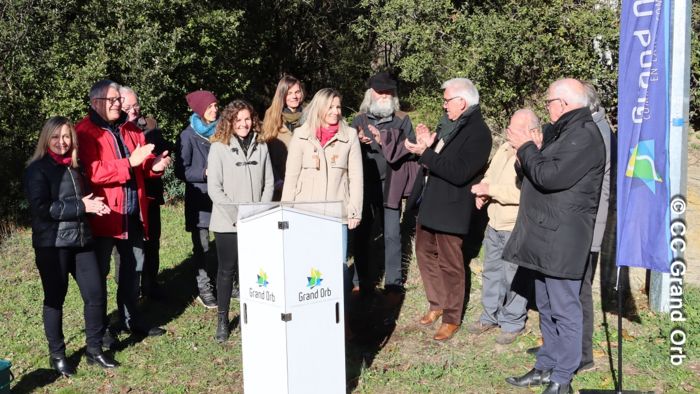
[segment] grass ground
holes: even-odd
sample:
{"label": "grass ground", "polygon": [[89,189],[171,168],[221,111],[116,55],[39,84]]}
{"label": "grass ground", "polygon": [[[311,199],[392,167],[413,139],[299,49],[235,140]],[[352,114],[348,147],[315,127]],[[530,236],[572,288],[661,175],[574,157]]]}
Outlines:
{"label": "grass ground", "polygon": [[[116,357],[124,366],[112,371],[106,371],[87,365],[83,359],[84,341],[81,301],[75,283],[71,283],[64,310],[64,330],[69,356],[74,363],[80,362],[77,376],[70,379],[60,378],[49,369],[46,344],[41,319],[41,284],[34,264],[29,230],[20,230],[0,245],[0,358],[12,360],[14,377],[12,392],[91,393],[95,392],[140,393],[225,393],[242,391],[241,343],[239,330],[235,330],[227,343],[221,346],[213,341],[217,312],[205,310],[193,301],[195,294],[193,270],[189,263],[190,239],[184,231],[182,206],[164,207],[160,281],[164,285],[170,301],[166,304],[148,303],[143,306],[149,317],[167,328],[168,334],[162,337],[133,340],[124,336]],[[494,343],[496,332],[473,336],[462,330],[448,343],[437,343],[431,339],[434,330],[417,325],[416,320],[427,306],[417,268],[413,261],[408,269],[407,296],[399,310],[387,311],[380,307],[381,297],[369,297],[351,320],[358,338],[347,346],[348,391],[360,393],[476,393],[539,392],[535,389],[514,390],[503,381],[505,377],[525,373],[535,361],[524,350],[537,344],[539,333],[536,312],[530,312],[526,333],[511,345],[503,346]],[[633,292],[638,311],[639,322],[624,321],[624,388],[674,393],[700,392],[700,289],[685,286],[685,313],[688,320],[681,325],[689,338],[683,349],[689,355],[682,366],[672,366],[669,360],[669,334],[675,326],[667,315],[651,313],[646,307],[646,299],[641,293]],[[616,316],[601,313],[598,301],[594,342],[596,368],[575,378],[574,388],[614,389],[611,365],[617,354]],[[479,262],[474,259],[470,300],[466,310],[465,323],[475,320],[480,312],[479,296],[480,292]],[[109,277],[110,311],[115,310],[113,272]],[[398,313],[395,327],[387,317],[392,313]],[[232,319],[238,315],[238,304],[232,304]]]}

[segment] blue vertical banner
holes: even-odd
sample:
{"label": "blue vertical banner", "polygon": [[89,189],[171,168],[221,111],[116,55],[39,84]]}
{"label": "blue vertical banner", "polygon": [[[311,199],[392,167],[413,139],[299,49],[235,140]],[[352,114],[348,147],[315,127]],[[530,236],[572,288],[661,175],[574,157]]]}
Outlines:
{"label": "blue vertical banner", "polygon": [[617,266],[630,266],[646,268],[661,272],[669,272],[670,256],[669,206],[668,109],[668,23],[669,12],[666,0],[623,0],[622,5],[620,36],[618,98],[617,236]]}

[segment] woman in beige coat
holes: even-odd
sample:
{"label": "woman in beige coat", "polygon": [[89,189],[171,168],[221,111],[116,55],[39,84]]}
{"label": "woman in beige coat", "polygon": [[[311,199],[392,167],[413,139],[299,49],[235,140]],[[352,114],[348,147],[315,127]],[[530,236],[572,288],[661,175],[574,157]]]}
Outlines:
{"label": "woman in beige coat", "polygon": [[224,109],[214,134],[211,139],[212,143],[208,157],[207,182],[208,193],[213,203],[212,213],[209,228],[215,234],[218,261],[217,280],[218,323],[215,339],[221,343],[229,338],[229,325],[228,314],[232,292],[237,299],[238,291],[238,257],[236,219],[237,213],[234,203],[259,202],[271,202],[273,191],[273,175],[267,145],[259,140],[260,123],[254,108],[248,103],[241,100],[235,100]]}
{"label": "woman in beige coat", "polygon": [[[351,230],[357,227],[361,220],[363,200],[363,175],[361,149],[356,130],[348,126],[341,114],[341,96],[336,90],[326,88],[318,91],[304,112],[302,126],[295,131],[289,146],[282,197],[282,201],[342,201],[343,233],[343,256],[347,257],[347,229]],[[344,266],[345,295],[349,293],[351,279],[345,257]]]}
{"label": "woman in beige coat", "polygon": [[342,201],[342,217],[348,228],[352,230],[358,225],[361,219],[363,198],[363,178],[361,149],[356,130],[348,126],[341,114],[341,96],[336,90],[326,88],[317,92],[308,107],[304,110],[303,123],[295,132],[289,145],[282,201]]}

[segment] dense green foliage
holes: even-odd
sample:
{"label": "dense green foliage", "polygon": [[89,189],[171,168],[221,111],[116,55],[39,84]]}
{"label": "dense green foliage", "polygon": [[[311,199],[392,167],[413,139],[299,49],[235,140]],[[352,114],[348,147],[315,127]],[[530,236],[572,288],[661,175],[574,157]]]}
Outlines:
{"label": "dense green foliage", "polygon": [[[143,112],[156,116],[169,138],[174,139],[189,117],[184,95],[194,89],[214,90],[223,104],[239,96],[249,99],[261,112],[269,102],[277,81],[283,73],[291,73],[303,79],[309,94],[326,85],[338,88],[345,96],[346,115],[354,112],[360,102],[367,78],[374,70],[387,69],[401,77],[400,93],[407,108],[415,111],[414,119],[433,124],[440,113],[439,86],[444,79],[466,75],[478,84],[486,117],[496,133],[515,109],[527,104],[542,113],[542,93],[551,81],[563,75],[587,79],[597,86],[614,123],[616,101],[618,9],[598,0],[505,1],[409,0],[290,0],[285,2],[250,0],[232,2],[224,0],[193,1],[117,0],[106,3],[89,0],[5,0],[0,9],[0,143],[3,153],[0,175],[0,224],[14,222],[22,216],[21,173],[44,118],[61,113],[77,121],[86,113],[88,88],[97,80],[106,77],[133,87],[141,97]],[[694,3],[691,91],[691,120],[696,130],[700,121],[700,45],[698,41],[700,4]]]}

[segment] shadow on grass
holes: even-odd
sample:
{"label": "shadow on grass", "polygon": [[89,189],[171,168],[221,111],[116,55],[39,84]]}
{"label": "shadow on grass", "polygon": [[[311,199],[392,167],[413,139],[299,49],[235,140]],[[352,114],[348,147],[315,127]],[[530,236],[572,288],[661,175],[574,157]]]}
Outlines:
{"label": "shadow on grass", "polygon": [[[160,271],[157,278],[159,293],[159,299],[141,298],[139,302],[139,310],[149,326],[164,326],[180,317],[198,295],[198,291],[196,283],[197,268],[193,258],[189,257],[177,264]],[[117,353],[144,340],[146,336],[139,334],[131,334],[126,337],[120,336],[119,340],[111,349]],[[213,283],[216,277],[216,244],[212,239],[209,250],[205,256],[205,267]],[[108,317],[111,326],[118,322],[118,310],[113,310]]]}
{"label": "shadow on grass", "polygon": [[[63,376],[51,368],[39,368],[29,373],[24,374],[12,387],[11,393],[18,394],[30,393],[54,383],[57,380]],[[68,362],[72,365],[78,366],[84,353],[86,348],[82,347],[67,358]],[[45,365],[49,366],[48,355],[45,360]]]}
{"label": "shadow on grass", "polygon": [[[359,272],[353,263],[355,272],[354,285],[360,285],[361,291],[352,295],[349,304],[349,318],[348,325],[353,337],[346,344],[346,382],[347,392],[351,392],[357,387],[363,370],[371,366],[376,356],[390,340],[396,327],[396,321],[400,314],[404,298],[399,286],[391,286],[383,291],[378,287],[385,273],[384,268],[383,212],[380,208],[366,208],[368,213],[364,226],[351,234],[353,261],[359,263]],[[415,234],[415,212],[404,212],[400,225],[402,264],[402,283],[406,282],[411,261],[413,257],[413,238]]]}

